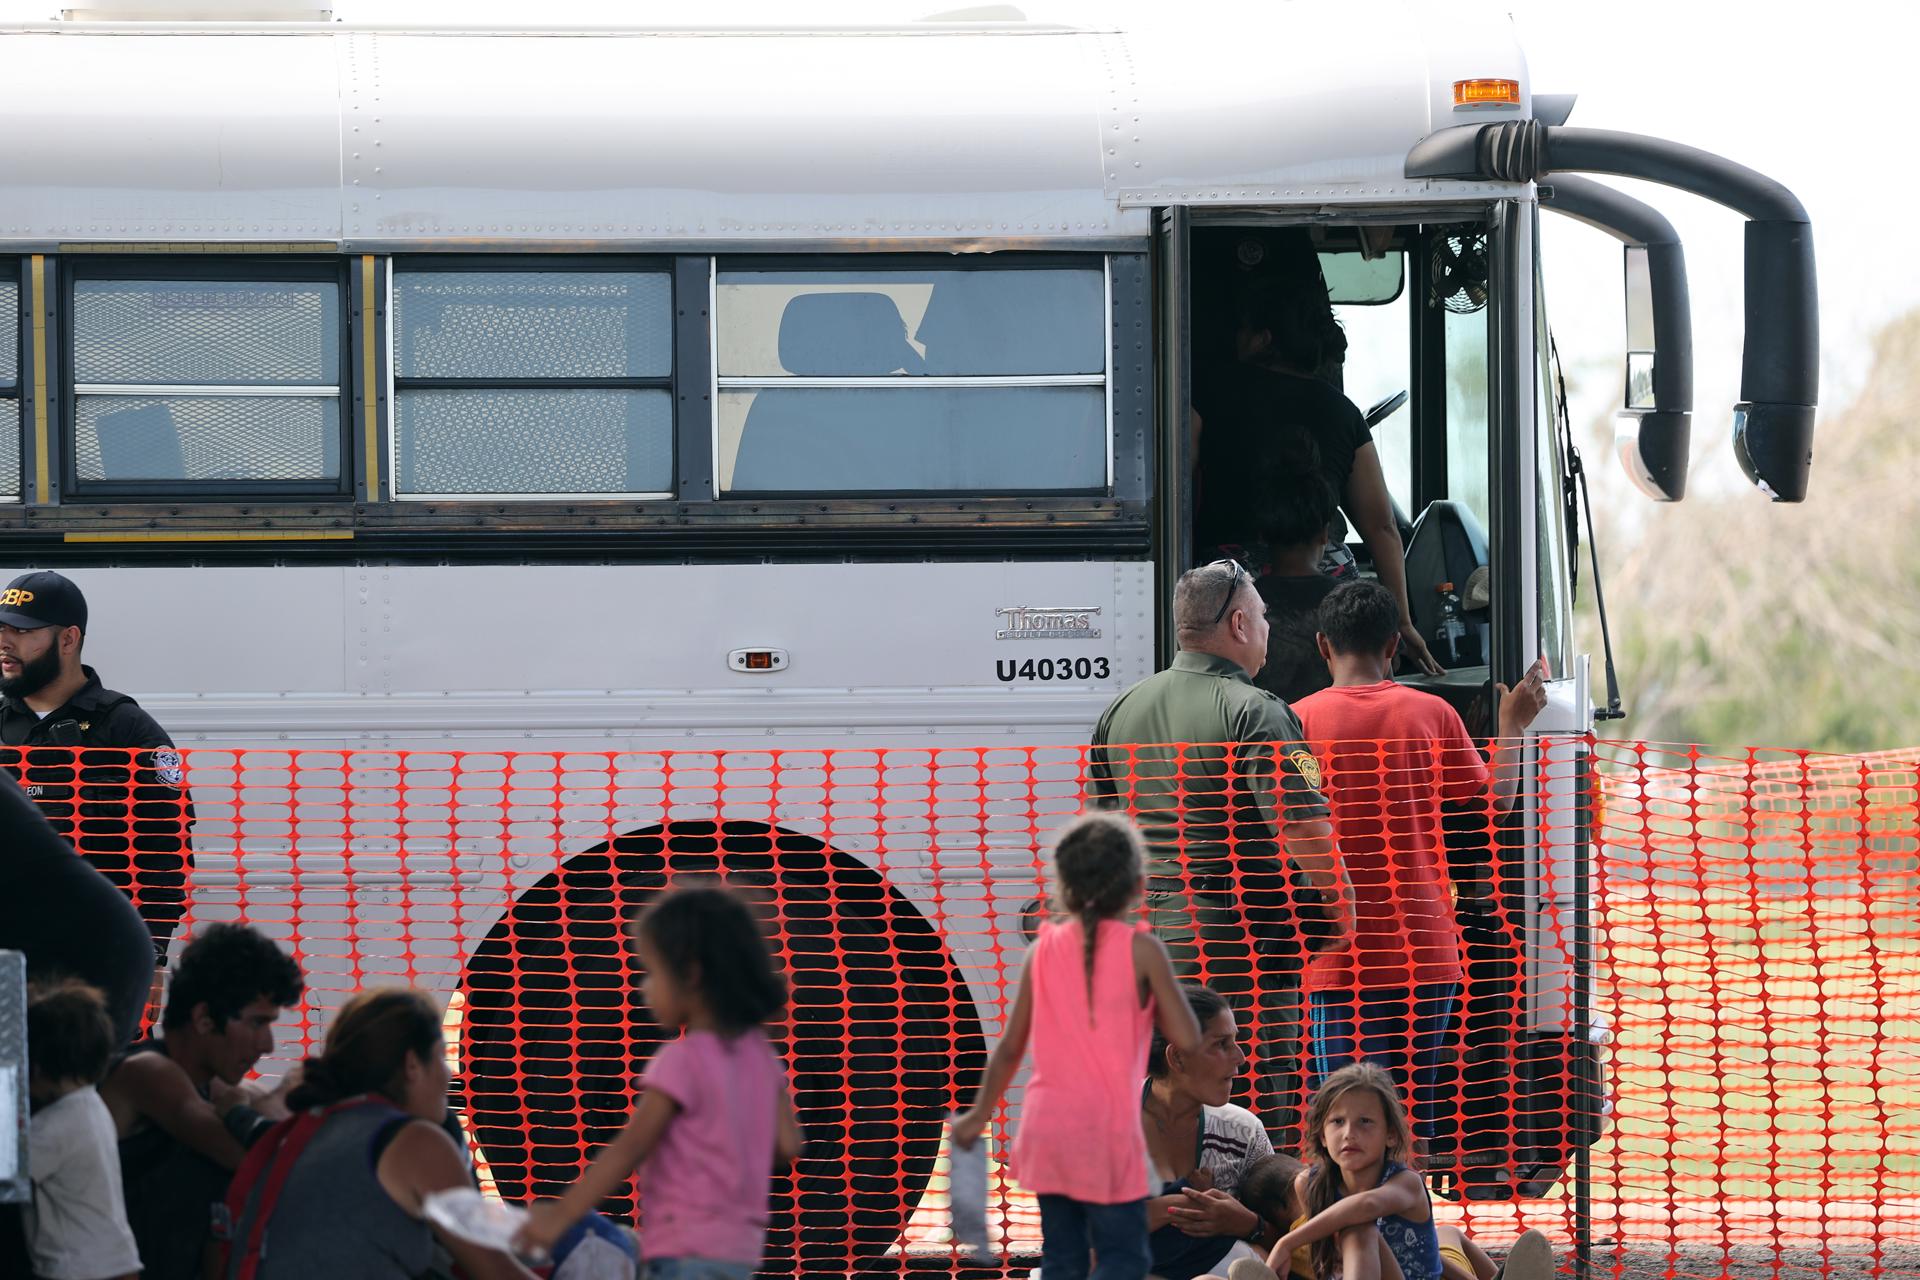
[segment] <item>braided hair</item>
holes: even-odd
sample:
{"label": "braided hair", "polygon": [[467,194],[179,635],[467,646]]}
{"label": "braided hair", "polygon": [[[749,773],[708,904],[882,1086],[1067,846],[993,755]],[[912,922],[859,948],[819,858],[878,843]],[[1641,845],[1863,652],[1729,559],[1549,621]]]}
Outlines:
{"label": "braided hair", "polygon": [[1089,812],[1073,820],[1060,832],[1054,851],[1057,909],[1078,919],[1083,929],[1088,990],[1092,994],[1097,934],[1101,922],[1121,916],[1141,897],[1145,873],[1145,848],[1139,830],[1128,817],[1108,812]]}

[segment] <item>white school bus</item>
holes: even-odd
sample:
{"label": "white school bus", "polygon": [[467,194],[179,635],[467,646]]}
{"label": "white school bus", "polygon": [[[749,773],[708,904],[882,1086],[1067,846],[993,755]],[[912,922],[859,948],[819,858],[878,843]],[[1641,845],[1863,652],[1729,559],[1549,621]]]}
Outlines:
{"label": "white school bus", "polygon": [[[1815,282],[1805,213],[1777,183],[1682,145],[1567,124],[1573,100],[1536,93],[1506,20],[1463,5],[1374,9],[1361,42],[1338,5],[1130,18],[1004,10],[838,28],[639,25],[542,5],[517,26],[469,26],[399,4],[111,0],[58,14],[8,0],[0,26],[0,561],[70,572],[93,601],[89,659],[187,746],[199,820],[196,915],[336,916],[337,954],[309,941],[308,967],[346,980],[393,972],[463,995],[468,1115],[503,1190],[522,1195],[570,1174],[581,1143],[618,1123],[620,1083],[653,1033],[623,1001],[608,902],[633,905],[686,865],[731,870],[781,903],[789,940],[831,939],[824,969],[796,952],[796,1065],[823,1172],[798,1195],[831,1191],[851,1245],[789,1250],[802,1266],[887,1253],[931,1165],[942,1113],[971,1082],[1039,881],[1038,836],[1077,791],[1077,747],[1108,700],[1170,659],[1170,587],[1194,558],[1191,404],[1225,296],[1279,244],[1310,244],[1348,339],[1343,388],[1367,415],[1405,539],[1414,622],[1438,641],[1439,587],[1487,569],[1491,595],[1428,687],[1461,703],[1545,653],[1556,675],[1516,868],[1519,1027],[1563,1068],[1585,1035],[1583,740],[1595,717],[1586,656],[1572,652],[1575,472],[1552,365],[1536,233],[1543,211],[1581,218],[1626,244],[1621,461],[1655,500],[1683,496],[1692,405],[1686,284],[1680,246],[1661,215],[1583,174],[1639,176],[1722,201],[1748,215],[1745,383],[1730,423],[1747,474],[1776,501],[1805,494],[1816,383]],[[1482,1155],[1491,1194],[1539,1189],[1579,1143],[1562,1134],[1530,1157],[1509,1127]],[[956,833],[940,816],[954,786],[971,809]]]}

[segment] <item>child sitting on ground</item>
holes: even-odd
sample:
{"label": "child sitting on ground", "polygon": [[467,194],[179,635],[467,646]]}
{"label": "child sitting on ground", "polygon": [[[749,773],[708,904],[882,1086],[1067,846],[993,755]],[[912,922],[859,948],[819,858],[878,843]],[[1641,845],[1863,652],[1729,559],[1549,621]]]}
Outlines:
{"label": "child sitting on ground", "polygon": [[25,1211],[25,1231],[34,1274],[40,1280],[101,1280],[139,1275],[142,1264],[124,1210],[114,1122],[96,1090],[116,1049],[114,1030],[102,991],[73,978],[36,983],[29,991],[27,1018],[31,1106],[29,1149],[32,1201]]}
{"label": "child sitting on ground", "polygon": [[[1240,1199],[1258,1214],[1269,1230],[1283,1232],[1301,1217],[1294,1187],[1303,1167],[1296,1158],[1276,1152],[1256,1162],[1243,1176],[1240,1189]],[[1311,1270],[1303,1270],[1305,1255],[1297,1255],[1293,1273],[1302,1280],[1313,1280]]]}
{"label": "child sitting on ground", "polygon": [[1457,1229],[1436,1224],[1426,1183],[1413,1163],[1414,1138],[1393,1078],[1371,1063],[1355,1063],[1334,1072],[1313,1096],[1306,1123],[1307,1166],[1296,1175],[1293,1195],[1301,1215],[1272,1248],[1265,1263],[1250,1258],[1234,1264],[1230,1280],[1277,1280],[1276,1268],[1284,1263],[1303,1280],[1493,1280],[1551,1280],[1555,1270],[1551,1250],[1541,1233],[1529,1230],[1515,1243],[1503,1268],[1496,1269],[1488,1256]]}

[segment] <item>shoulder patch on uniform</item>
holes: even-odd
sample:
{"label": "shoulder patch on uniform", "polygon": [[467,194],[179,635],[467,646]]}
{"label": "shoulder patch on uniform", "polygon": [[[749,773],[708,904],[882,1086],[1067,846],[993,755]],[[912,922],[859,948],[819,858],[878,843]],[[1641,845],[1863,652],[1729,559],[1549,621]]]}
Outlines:
{"label": "shoulder patch on uniform", "polygon": [[153,755],[153,767],[159,780],[169,786],[177,788],[181,785],[183,774],[181,758],[177,750],[169,748],[156,749]]}
{"label": "shoulder patch on uniform", "polygon": [[1289,753],[1288,758],[1306,783],[1315,790],[1319,789],[1322,783],[1322,770],[1317,758],[1305,748],[1296,748]]}

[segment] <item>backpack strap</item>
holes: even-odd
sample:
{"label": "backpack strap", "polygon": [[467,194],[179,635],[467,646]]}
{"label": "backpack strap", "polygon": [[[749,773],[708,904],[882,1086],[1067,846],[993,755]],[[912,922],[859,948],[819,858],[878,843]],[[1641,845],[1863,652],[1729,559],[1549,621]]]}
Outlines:
{"label": "backpack strap", "polygon": [[221,1270],[228,1280],[254,1280],[261,1260],[266,1230],[283,1189],[304,1150],[329,1118],[343,1111],[368,1105],[388,1105],[377,1099],[361,1096],[320,1108],[310,1108],[273,1125],[252,1145],[233,1177],[222,1210],[229,1236],[226,1241],[227,1257]]}

